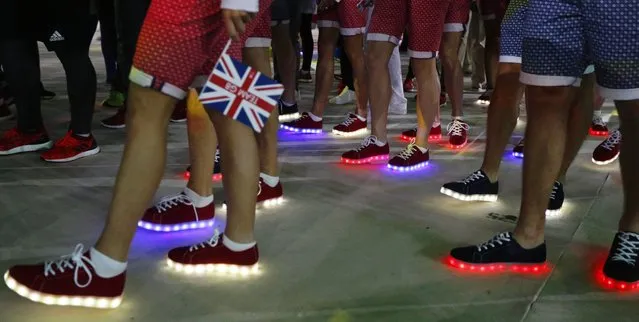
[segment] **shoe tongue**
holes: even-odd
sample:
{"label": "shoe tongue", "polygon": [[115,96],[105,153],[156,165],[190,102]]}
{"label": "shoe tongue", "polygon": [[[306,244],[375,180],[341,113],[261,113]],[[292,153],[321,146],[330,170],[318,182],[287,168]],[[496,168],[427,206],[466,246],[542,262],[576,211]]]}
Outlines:
{"label": "shoe tongue", "polygon": [[617,234],[620,236],[624,235],[625,236],[630,237],[635,240],[638,241],[639,241],[639,233],[625,231],[621,231]]}

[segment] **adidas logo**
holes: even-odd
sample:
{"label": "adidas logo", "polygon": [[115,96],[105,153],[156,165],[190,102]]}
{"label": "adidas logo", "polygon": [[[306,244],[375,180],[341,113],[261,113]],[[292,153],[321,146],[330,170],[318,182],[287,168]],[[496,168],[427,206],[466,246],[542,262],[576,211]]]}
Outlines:
{"label": "adidas logo", "polygon": [[57,31],[53,31],[55,32],[50,36],[49,41],[52,42],[62,41],[66,39]]}

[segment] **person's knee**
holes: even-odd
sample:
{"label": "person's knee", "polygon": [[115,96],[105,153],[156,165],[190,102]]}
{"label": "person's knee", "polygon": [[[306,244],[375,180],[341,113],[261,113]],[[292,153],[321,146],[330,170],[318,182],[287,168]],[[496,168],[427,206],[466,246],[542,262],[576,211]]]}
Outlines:
{"label": "person's knee", "polygon": [[390,57],[383,49],[376,46],[370,46],[366,54],[365,61],[366,59],[366,65],[369,71],[373,71],[384,70],[387,66]]}
{"label": "person's knee", "polygon": [[176,103],[176,99],[168,96],[153,89],[142,87],[132,83],[129,90],[127,106],[127,128],[136,129],[142,128],[149,129],[166,127],[168,123]]}

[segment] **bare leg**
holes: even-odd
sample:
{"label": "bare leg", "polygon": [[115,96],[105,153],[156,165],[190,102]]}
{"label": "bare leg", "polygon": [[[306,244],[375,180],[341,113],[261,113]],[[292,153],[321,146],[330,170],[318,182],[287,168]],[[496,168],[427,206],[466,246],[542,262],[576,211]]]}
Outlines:
{"label": "bare leg", "polygon": [[339,28],[319,28],[318,51],[318,61],[316,73],[316,78],[315,91],[311,113],[322,118],[326,105],[328,104],[328,96],[332,86],[334,70],[334,64],[333,59],[335,50],[339,36]]}
{"label": "bare leg", "polygon": [[189,153],[191,169],[187,187],[196,193],[201,196],[209,196],[213,194],[211,176],[213,172],[214,162],[214,156],[217,144],[217,139],[213,125],[207,113],[198,99],[195,91],[191,90],[188,97],[187,106],[187,128],[189,147]]}
{"label": "bare leg", "polygon": [[486,38],[485,43],[485,54],[484,58],[485,64],[487,89],[489,90],[494,89],[497,77],[499,53],[499,42],[500,24],[499,20],[485,20],[484,25]]}
{"label": "bare leg", "polygon": [[294,46],[291,40],[290,31],[290,25],[282,23],[272,27],[272,46],[274,55],[277,59],[277,65],[276,67],[284,89],[281,99],[287,103],[294,104],[296,101],[295,93],[296,89],[296,71],[298,55],[296,55]]}
{"label": "bare leg", "polygon": [[596,82],[594,73],[583,76],[580,89],[571,106],[568,127],[564,156],[559,176],[557,180],[563,184],[565,181],[565,177],[568,170],[578,153],[587,135],[593,112],[593,108],[594,104],[593,100],[594,96],[593,94]]}
{"label": "bare leg", "polygon": [[127,260],[130,244],[136,230],[138,222],[159,186],[164,170],[166,159],[167,128],[176,100],[154,90],[131,84],[128,96],[127,125],[127,138],[121,164],[116,181],[112,200],[106,225],[96,245],[96,249],[111,258],[123,262]]}
{"label": "bare leg", "polygon": [[[278,116],[278,110],[275,108],[261,133],[257,135],[257,139],[259,150],[260,168],[260,172],[273,176],[279,176],[278,168],[277,151],[278,144],[277,139],[277,133],[279,125]],[[266,75],[271,76],[272,73],[270,63],[268,48],[244,48],[244,62]]]}
{"label": "bare leg", "polygon": [[391,94],[390,77],[388,67],[389,61],[395,46],[393,43],[381,41],[369,41],[367,43],[367,55],[366,60],[367,64],[368,76],[369,100],[371,105],[371,133],[375,136],[382,142],[387,142],[387,129],[388,107],[390,102]]}
{"label": "bare leg", "polygon": [[424,124],[418,124],[416,140],[416,145],[424,148],[428,146],[428,138],[431,127],[439,106],[440,85],[439,83],[435,59],[417,59],[411,58],[415,75],[418,83],[418,105]]}
{"label": "bare leg", "polygon": [[514,237],[523,248],[532,248],[544,243],[545,211],[548,205],[548,199],[554,182],[558,177],[565,152],[570,106],[575,94],[576,90],[570,86],[558,87],[548,87],[528,86],[526,91],[528,123],[526,131],[526,141],[524,153],[523,182],[523,187],[520,216],[514,231]]}
{"label": "bare leg", "polygon": [[498,76],[496,86],[493,92],[488,110],[487,127],[487,136],[486,145],[483,162],[481,168],[486,174],[492,183],[497,181],[500,166],[504,151],[515,127],[517,122],[518,110],[518,103],[523,93],[523,87],[519,81],[521,64],[500,63]]}
{"label": "bare leg", "polygon": [[223,180],[226,193],[226,200],[228,212],[225,236],[238,243],[249,243],[255,241],[254,232],[255,211],[259,174],[259,164],[257,143],[252,129],[223,115],[216,111],[208,111],[217,132],[220,144]]}
{"label": "bare leg", "polygon": [[344,46],[347,54],[352,66],[355,89],[357,95],[356,114],[365,117],[368,111],[368,82],[365,62],[364,58],[363,41],[363,34],[352,36],[344,36]]}
{"label": "bare leg", "polygon": [[619,223],[619,231],[639,232],[639,167],[636,166],[639,164],[639,101],[636,100],[632,101],[615,101],[619,114],[621,123],[623,148],[621,150],[619,158],[620,162],[624,193],[624,208],[622,217]]}
{"label": "bare leg", "polygon": [[446,32],[443,34],[440,52],[440,56],[447,93],[450,99],[452,107],[452,117],[459,117],[463,116],[463,112],[462,108],[463,102],[463,73],[458,53],[463,34],[463,32]]}

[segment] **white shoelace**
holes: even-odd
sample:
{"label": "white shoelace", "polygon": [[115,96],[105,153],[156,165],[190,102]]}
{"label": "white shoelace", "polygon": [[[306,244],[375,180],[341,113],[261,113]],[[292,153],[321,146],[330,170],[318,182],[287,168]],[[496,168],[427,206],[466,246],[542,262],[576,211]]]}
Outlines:
{"label": "white shoelace", "polygon": [[457,120],[453,120],[452,122],[448,124],[447,129],[449,137],[450,136],[459,136],[463,135],[463,131],[468,131],[469,129],[469,125],[464,122]]}
{"label": "white shoelace", "polygon": [[[72,254],[64,256],[57,260],[44,262],[44,273],[45,277],[50,276],[54,276],[58,273],[63,273],[68,269],[74,269],[74,281],[75,285],[81,288],[87,287],[92,282],[92,274],[89,266],[93,267],[94,265],[90,259],[84,255],[84,249],[82,244],[77,244]],[[87,282],[83,284],[79,282],[79,273],[81,269],[87,274],[88,278]]]}
{"label": "white shoelace", "polygon": [[483,178],[485,178],[485,176],[480,172],[482,171],[476,171],[461,181],[462,183],[467,184]]}
{"label": "white shoelace", "polygon": [[372,136],[372,135],[367,137],[362,141],[361,146],[354,150],[357,152],[359,152],[361,151],[367,147],[372,144],[376,144],[377,140],[376,136]]}
{"label": "white shoelace", "polygon": [[517,146],[521,146],[524,145],[524,139],[522,138],[517,144]]}
{"label": "white shoelace", "polygon": [[349,113],[346,118],[340,125],[349,126],[355,122],[357,118],[356,116],[353,116]]}
{"label": "white shoelace", "polygon": [[404,160],[408,160],[418,149],[418,147],[415,143],[415,139],[412,139],[407,147],[396,156]]}
{"label": "white shoelace", "polygon": [[218,149],[216,149],[215,157],[215,161],[213,162],[218,163],[219,163],[220,159],[220,150]]}
{"label": "white shoelace", "polygon": [[612,133],[602,144],[601,146],[605,149],[607,150],[611,150],[620,143],[621,139],[621,133],[618,129],[612,132]]}
{"label": "white shoelace", "polygon": [[193,245],[189,248],[189,252],[200,249],[208,247],[213,247],[217,246],[220,240],[221,236],[221,234],[218,229],[215,229],[214,232],[213,236],[209,239],[203,242]]}
{"label": "white shoelace", "polygon": [[622,261],[630,265],[634,266],[636,262],[636,258],[639,253],[639,234],[627,232],[621,232],[619,238],[620,238],[620,242],[616,251],[612,258],[613,261]]}
{"label": "white shoelace", "polygon": [[502,245],[507,242],[511,242],[511,238],[510,233],[499,233],[501,234],[495,236],[491,239],[488,241],[477,246],[477,248],[479,252],[493,248],[497,246],[498,245]]}
{"label": "white shoelace", "polygon": [[559,185],[555,184],[553,184],[553,187],[550,195],[550,199],[554,200],[556,197],[557,192],[559,188]]}
{"label": "white shoelace", "polygon": [[187,196],[183,194],[176,194],[178,195],[168,196],[163,198],[156,203],[155,207],[158,213],[162,213],[178,205],[182,204],[195,207],[192,200]]}
{"label": "white shoelace", "polygon": [[596,116],[598,117],[593,118],[592,123],[596,125],[602,126],[606,126],[606,124],[600,116]]}

